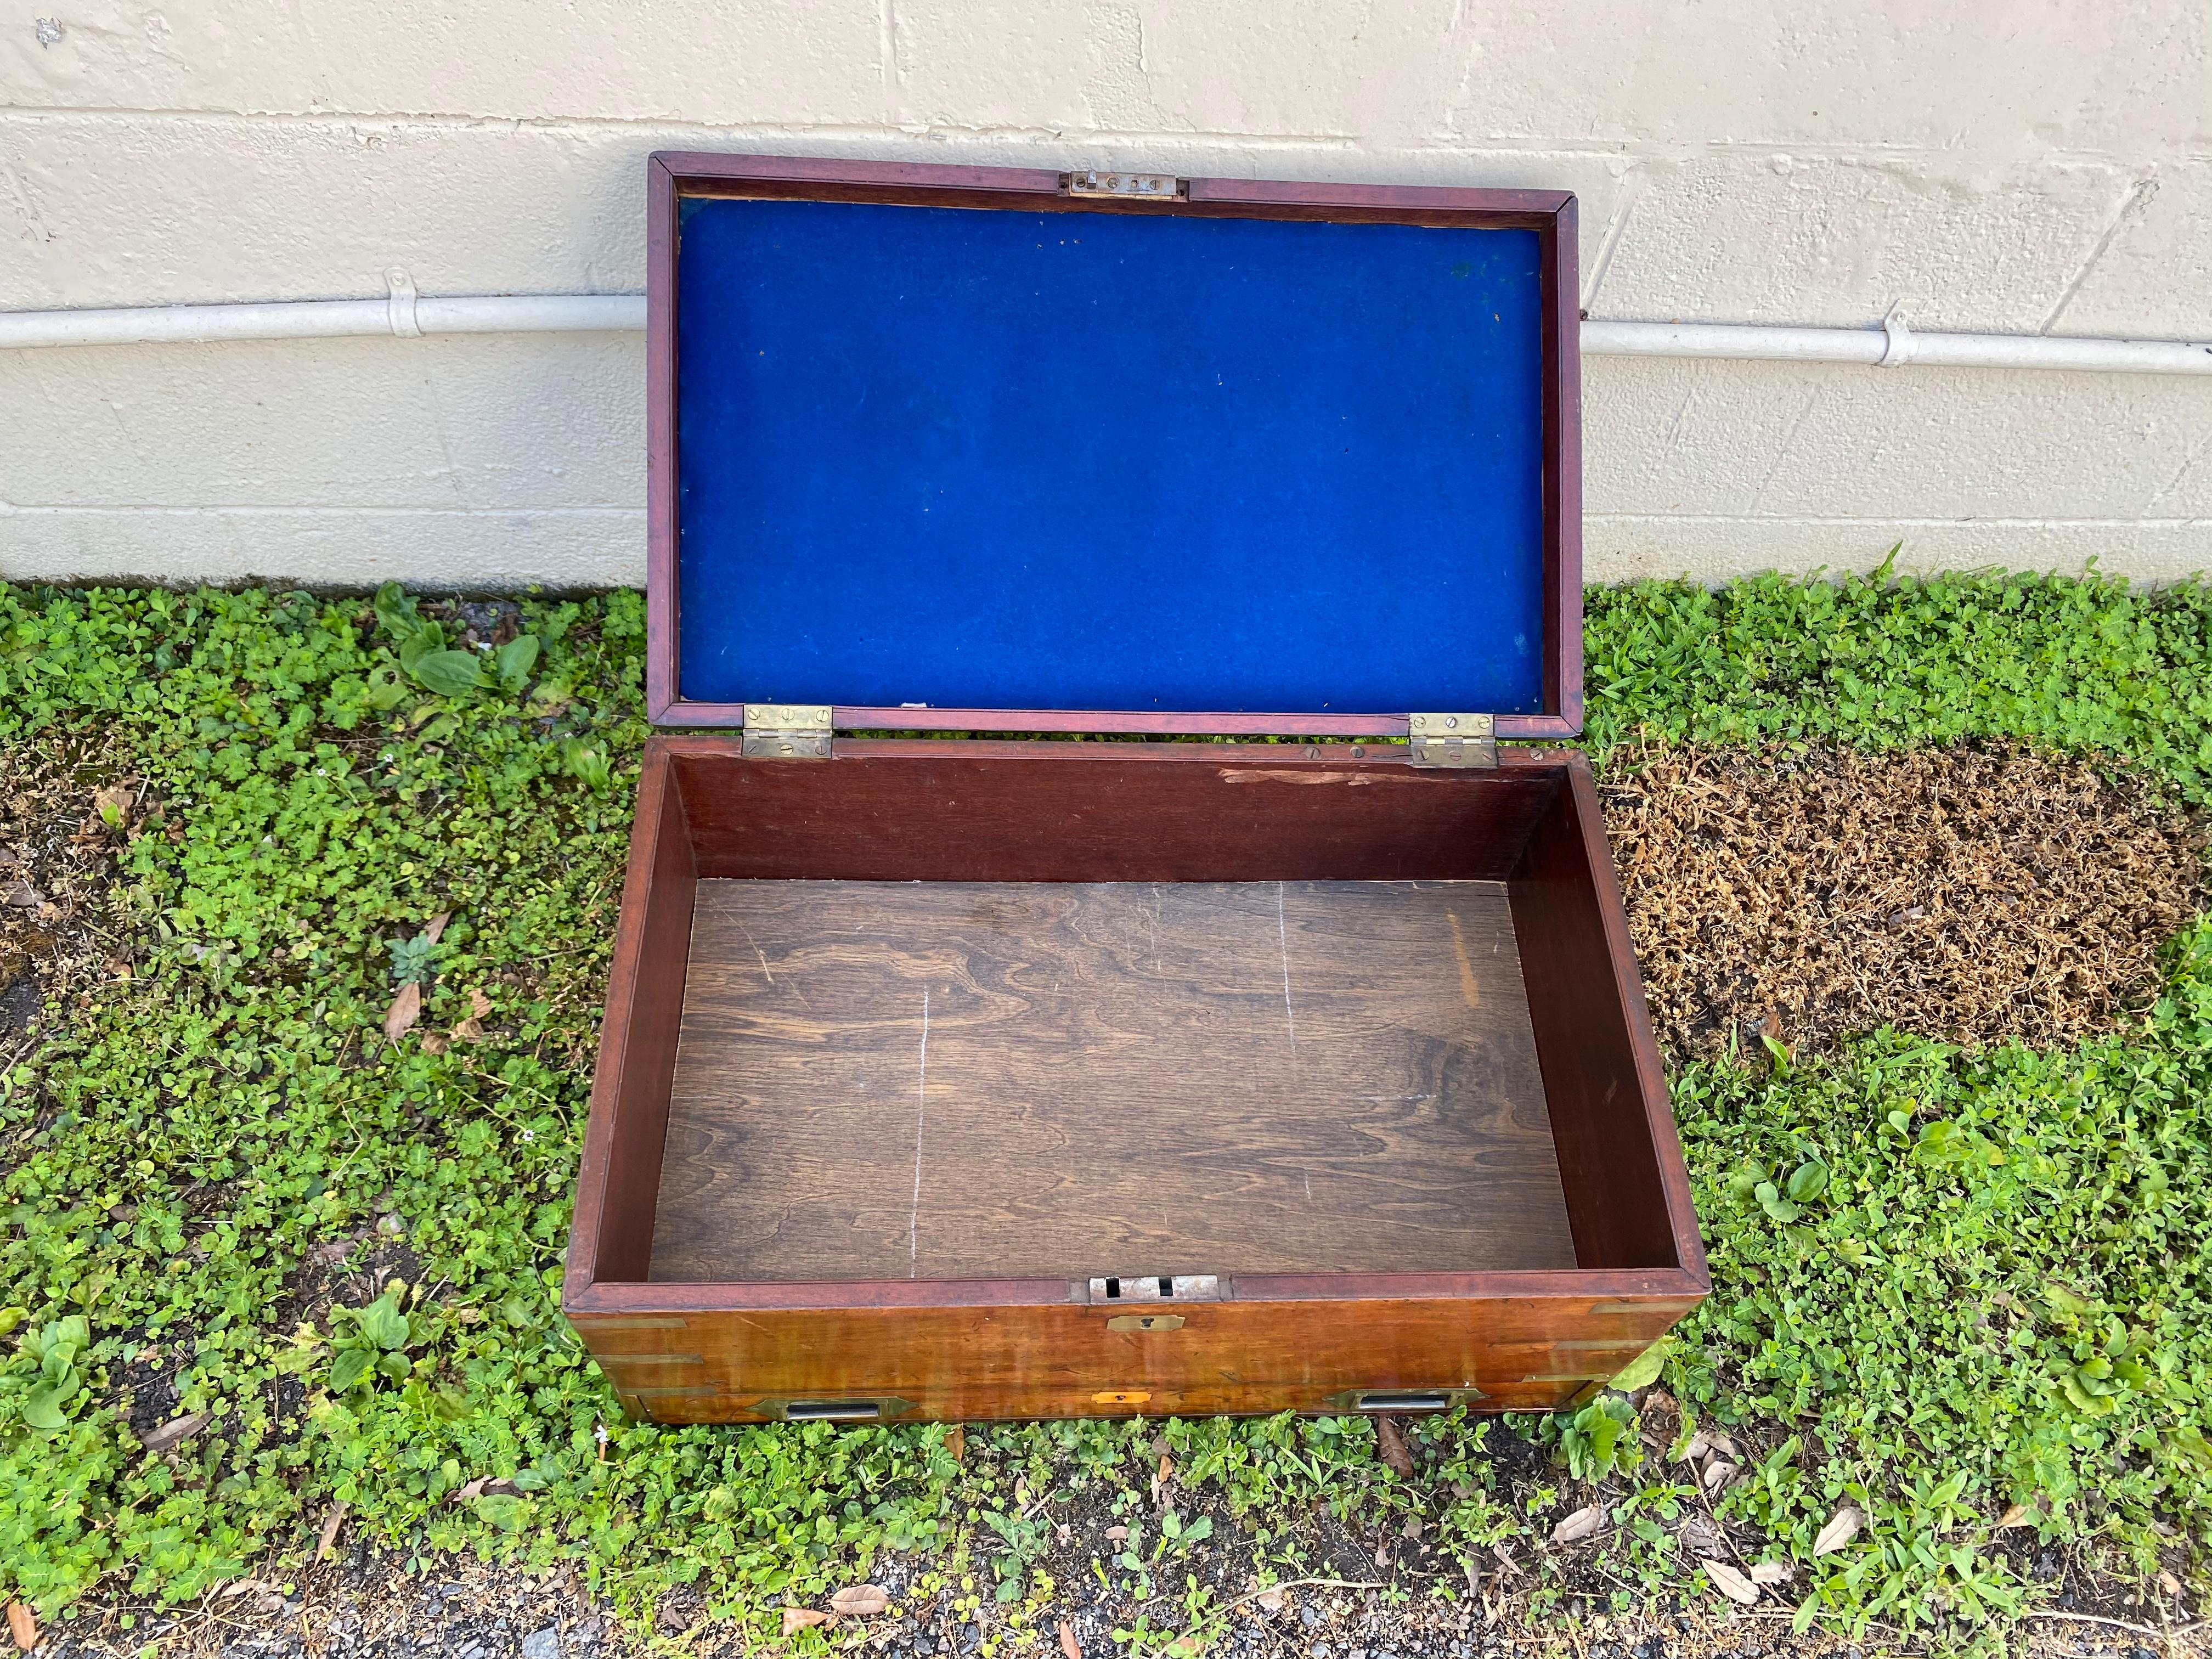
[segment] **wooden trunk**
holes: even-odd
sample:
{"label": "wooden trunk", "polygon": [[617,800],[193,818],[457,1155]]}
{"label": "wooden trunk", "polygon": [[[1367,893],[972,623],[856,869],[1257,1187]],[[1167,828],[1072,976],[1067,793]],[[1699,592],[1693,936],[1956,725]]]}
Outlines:
{"label": "wooden trunk", "polygon": [[[630,1412],[666,1421],[1557,1407],[1619,1371],[1705,1291],[1696,1224],[1587,769],[1575,755],[1490,749],[1573,737],[1582,722],[1576,203],[1567,193],[1217,179],[670,153],[648,163],[648,715],[658,723],[748,729],[648,745],[563,1300]],[[882,730],[1312,738],[1268,744],[836,738]]]}
{"label": "wooden trunk", "polygon": [[1573,753],[1506,750],[1495,771],[1416,769],[1403,745],[839,739],[830,761],[744,759],[733,737],[656,738],[647,748],[563,1304],[631,1413],[659,1421],[1049,1416],[1560,1407],[1617,1372],[1705,1293],[1705,1270],[1674,1131],[1586,764]]}

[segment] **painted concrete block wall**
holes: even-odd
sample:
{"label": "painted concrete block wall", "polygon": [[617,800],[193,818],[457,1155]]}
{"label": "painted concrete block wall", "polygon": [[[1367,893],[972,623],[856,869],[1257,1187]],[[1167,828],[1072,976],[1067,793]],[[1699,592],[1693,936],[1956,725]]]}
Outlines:
{"label": "painted concrete block wall", "polygon": [[[1920,328],[2185,337],[2212,336],[2212,24],[2202,0],[580,0],[556,8],[481,1],[276,9],[232,0],[0,0],[0,309],[376,296],[396,266],[428,294],[635,291],[642,286],[642,159],[670,146],[1194,173],[1569,187],[1583,198],[1584,305],[1598,318],[1868,325],[1897,306]],[[637,581],[642,573],[642,341],[611,334],[0,351],[0,574],[567,584]],[[1907,566],[2101,567],[2154,580],[2212,568],[2212,379],[1591,358],[1586,364],[1588,562],[1593,577],[1872,565],[1901,539]]]}

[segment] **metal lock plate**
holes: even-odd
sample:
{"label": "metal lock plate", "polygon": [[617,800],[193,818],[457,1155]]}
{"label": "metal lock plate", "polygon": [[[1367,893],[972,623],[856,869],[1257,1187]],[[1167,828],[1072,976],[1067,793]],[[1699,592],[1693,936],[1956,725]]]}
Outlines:
{"label": "metal lock plate", "polygon": [[1494,769],[1498,763],[1492,715],[1477,713],[1413,713],[1409,718],[1409,737],[1413,766],[1442,769]]}
{"label": "metal lock plate", "polygon": [[1062,189],[1066,195],[1172,202],[1183,193],[1183,181],[1172,175],[1109,172],[1094,169],[1062,174]]}
{"label": "metal lock plate", "polygon": [[1214,1275],[1096,1277],[1088,1281],[1088,1301],[1094,1305],[1137,1302],[1150,1303],[1176,1301],[1213,1301],[1222,1299],[1219,1279]]}

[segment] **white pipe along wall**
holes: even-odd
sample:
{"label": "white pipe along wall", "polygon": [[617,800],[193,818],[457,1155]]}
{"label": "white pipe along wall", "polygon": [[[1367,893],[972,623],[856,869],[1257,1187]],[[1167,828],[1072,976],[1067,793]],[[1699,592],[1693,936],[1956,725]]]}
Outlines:
{"label": "white pipe along wall", "polygon": [[2173,579],[2212,561],[2212,17],[2197,0],[1810,1],[1779,12],[1763,0],[1310,0],[1290,9],[1114,0],[586,0],[526,13],[507,0],[274,12],[243,0],[42,0],[39,15],[0,10],[0,577],[473,586],[633,584],[643,577],[643,158],[665,148],[1206,174],[1571,189],[1581,201],[1586,571],[1591,580],[1873,568],[1898,543],[1902,569],[2001,565]]}
{"label": "white pipe along wall", "polygon": [[[397,282],[389,301],[333,301],[0,313],[0,349],[82,345],[107,345],[445,334],[623,331],[645,328],[645,301],[638,295],[422,296]],[[1585,320],[1581,349],[1587,355],[2064,370],[2110,373],[2212,374],[2212,343],[1915,332],[1893,316],[1875,330]]]}

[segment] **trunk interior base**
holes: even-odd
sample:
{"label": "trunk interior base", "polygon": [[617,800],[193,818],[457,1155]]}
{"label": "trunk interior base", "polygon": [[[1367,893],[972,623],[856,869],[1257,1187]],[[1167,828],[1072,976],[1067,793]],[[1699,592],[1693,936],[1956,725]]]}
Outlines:
{"label": "trunk interior base", "polygon": [[1137,1277],[1572,1267],[1576,1264],[1503,883],[886,883],[708,880],[699,883],[650,1272],[655,1280]]}

